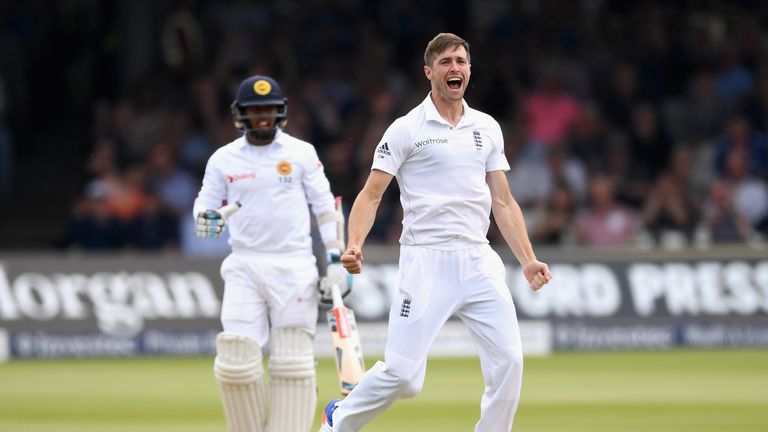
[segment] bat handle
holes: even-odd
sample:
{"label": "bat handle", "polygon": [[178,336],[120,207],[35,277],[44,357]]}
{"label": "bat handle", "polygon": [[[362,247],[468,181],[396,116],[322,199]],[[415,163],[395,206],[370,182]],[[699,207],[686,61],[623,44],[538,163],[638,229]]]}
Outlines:
{"label": "bat handle", "polygon": [[239,210],[242,205],[240,201],[236,201],[236,202],[229,204],[218,209],[219,213],[221,214],[224,219],[228,219],[232,214]]}
{"label": "bat handle", "polygon": [[337,284],[333,284],[331,287],[331,292],[333,304],[333,308],[342,307],[344,306],[340,288]]}

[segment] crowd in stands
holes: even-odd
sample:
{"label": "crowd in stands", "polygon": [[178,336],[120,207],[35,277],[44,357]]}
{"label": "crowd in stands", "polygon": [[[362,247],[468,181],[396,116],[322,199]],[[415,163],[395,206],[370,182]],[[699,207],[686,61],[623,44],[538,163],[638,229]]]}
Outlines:
{"label": "crowd in stands", "polygon": [[[759,244],[768,234],[768,30],[763,26],[768,8],[758,2],[580,2],[467,2],[451,15],[442,16],[443,2],[390,1],[362,2],[275,2],[269,5],[235,1],[182,2],[162,20],[159,63],[143,75],[129,95],[93,102],[92,149],[83,164],[91,176],[73,207],[71,227],[58,243],[61,247],[106,250],[127,248],[218,252],[227,246],[202,246],[192,238],[192,206],[208,156],[238,136],[228,109],[238,82],[257,72],[275,77],[288,95],[288,132],[316,146],[333,189],[350,206],[368,172],[376,145],[388,124],[424,99],[429,88],[422,72],[424,45],[439,31],[455,31],[471,43],[472,78],[466,96],[469,105],[493,115],[502,126],[511,169],[507,174],[512,191],[523,209],[533,243],[540,245],[632,246],[675,248],[733,243]],[[392,184],[368,241],[394,245],[399,237],[402,217],[397,188]],[[488,237],[496,244],[504,241],[493,227]]]}

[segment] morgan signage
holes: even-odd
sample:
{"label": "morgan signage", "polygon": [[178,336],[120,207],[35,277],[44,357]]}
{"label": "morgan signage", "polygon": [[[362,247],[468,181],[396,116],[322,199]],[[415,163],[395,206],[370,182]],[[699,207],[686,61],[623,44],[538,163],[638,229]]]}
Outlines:
{"label": "morgan signage", "polygon": [[219,294],[208,276],[199,272],[170,272],[163,274],[148,272],[98,272],[90,274],[82,272],[62,273],[25,272],[10,279],[4,267],[0,263],[0,321],[10,329],[24,327],[13,323],[36,322],[78,322],[91,323],[102,333],[115,336],[134,336],[144,329],[146,320],[176,320],[217,319],[220,308]]}

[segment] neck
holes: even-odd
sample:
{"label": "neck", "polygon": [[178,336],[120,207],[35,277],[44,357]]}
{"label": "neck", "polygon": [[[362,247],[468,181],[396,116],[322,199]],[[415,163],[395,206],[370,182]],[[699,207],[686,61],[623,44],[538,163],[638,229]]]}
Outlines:
{"label": "neck", "polygon": [[434,90],[430,95],[430,96],[440,116],[454,126],[456,126],[462,117],[464,110],[462,100],[454,101],[445,100],[437,96]]}
{"label": "neck", "polygon": [[254,140],[249,137],[245,137],[250,145],[258,147],[264,147],[271,144],[272,141],[260,141]]}

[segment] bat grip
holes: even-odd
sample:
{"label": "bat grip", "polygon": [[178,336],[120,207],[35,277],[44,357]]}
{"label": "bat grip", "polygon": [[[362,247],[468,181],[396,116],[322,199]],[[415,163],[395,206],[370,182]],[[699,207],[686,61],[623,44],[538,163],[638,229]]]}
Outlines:
{"label": "bat grip", "polygon": [[342,307],[344,306],[340,288],[337,284],[333,284],[331,287],[331,291],[333,306],[333,308]]}
{"label": "bat grip", "polygon": [[242,205],[239,200],[234,203],[232,203],[225,206],[221,207],[218,211],[222,216],[224,219],[228,219],[232,214],[239,210]]}

